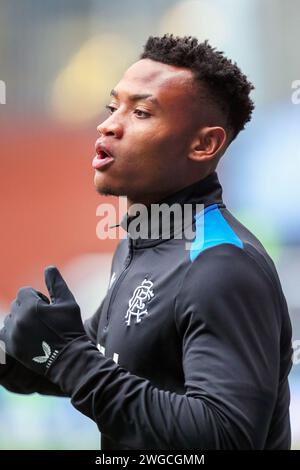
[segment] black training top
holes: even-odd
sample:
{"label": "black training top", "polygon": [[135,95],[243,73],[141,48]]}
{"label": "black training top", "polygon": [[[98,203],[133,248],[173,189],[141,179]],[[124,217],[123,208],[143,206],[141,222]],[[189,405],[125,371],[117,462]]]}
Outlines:
{"label": "black training top", "polygon": [[[130,236],[120,242],[113,258],[110,287],[105,298],[94,316],[85,323],[86,332],[93,342],[87,344],[85,339],[74,341],[57,360],[51,372],[52,379],[70,396],[75,407],[96,422],[102,434],[102,449],[290,449],[289,388],[287,377],[292,364],[291,327],[286,303],[274,264],[259,241],[226,209],[222,199],[222,190],[215,172],[203,180],[180,191],[163,201],[167,204],[204,204],[204,210],[194,210],[192,241],[188,242],[186,235],[182,237],[174,218],[171,224],[171,237],[163,238],[160,221],[158,227],[159,237],[132,239],[130,235],[134,220],[128,219],[126,226]],[[146,222],[153,221],[150,213]]]}

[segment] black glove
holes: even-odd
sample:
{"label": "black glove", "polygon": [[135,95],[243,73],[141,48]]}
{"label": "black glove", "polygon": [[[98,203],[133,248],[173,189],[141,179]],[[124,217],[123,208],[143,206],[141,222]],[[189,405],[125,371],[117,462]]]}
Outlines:
{"label": "black glove", "polygon": [[42,375],[46,373],[66,345],[70,342],[80,337],[85,336],[88,343],[80,313],[80,309],[67,285],[56,267],[49,266],[45,271],[45,280],[52,302],[43,294],[30,287],[25,287],[19,290],[17,297],[13,303],[11,312],[4,322],[4,326],[0,332],[0,339],[4,341],[7,353],[30,369]]}
{"label": "black glove", "polygon": [[29,369],[15,359],[6,354],[6,364],[0,364],[0,385],[9,391],[14,393],[25,394],[39,393],[43,395],[62,396],[69,396],[61,390],[59,386],[53,383],[46,377],[40,375]]}

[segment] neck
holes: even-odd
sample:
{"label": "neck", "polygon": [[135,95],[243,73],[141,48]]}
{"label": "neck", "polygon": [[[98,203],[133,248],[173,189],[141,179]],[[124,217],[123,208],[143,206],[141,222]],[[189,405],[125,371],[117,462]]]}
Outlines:
{"label": "neck", "polygon": [[210,174],[214,171],[209,169],[201,175],[190,179],[185,181],[173,188],[163,192],[158,192],[154,194],[140,196],[134,197],[127,196],[127,203],[128,213],[130,216],[130,207],[136,204],[142,204],[146,206],[150,206],[152,204],[163,202],[165,199],[187,187],[206,178]]}

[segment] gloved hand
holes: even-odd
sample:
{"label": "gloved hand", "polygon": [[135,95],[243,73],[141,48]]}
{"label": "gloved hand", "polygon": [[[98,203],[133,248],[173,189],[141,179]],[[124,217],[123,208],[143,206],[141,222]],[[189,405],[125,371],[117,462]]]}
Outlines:
{"label": "gloved hand", "polygon": [[66,345],[75,339],[86,335],[80,313],[80,309],[67,285],[56,267],[50,266],[45,271],[45,280],[52,302],[43,294],[30,287],[25,287],[19,290],[16,300],[13,302],[11,312],[4,321],[4,326],[0,332],[0,339],[4,341],[7,353],[30,369],[42,375],[46,374],[48,370]]}
{"label": "gloved hand", "polygon": [[5,364],[1,363],[0,366],[0,385],[9,391],[20,394],[25,394],[38,393],[43,395],[64,396],[69,396],[63,392],[59,386],[51,382],[46,376],[44,377],[29,369],[15,359],[6,354],[6,360]]}

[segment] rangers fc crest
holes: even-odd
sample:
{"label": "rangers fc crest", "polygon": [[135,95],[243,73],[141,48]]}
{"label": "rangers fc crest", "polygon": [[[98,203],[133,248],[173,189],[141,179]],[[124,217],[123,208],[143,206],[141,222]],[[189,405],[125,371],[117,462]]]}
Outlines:
{"label": "rangers fc crest", "polygon": [[126,323],[129,327],[132,317],[135,317],[135,323],[140,323],[142,317],[148,314],[148,311],[146,307],[146,303],[154,296],[153,289],[152,291],[153,282],[145,278],[141,284],[135,289],[133,294],[129,301],[129,306],[125,316]]}

